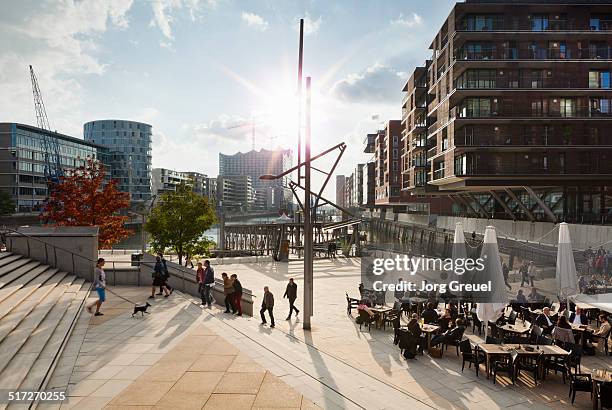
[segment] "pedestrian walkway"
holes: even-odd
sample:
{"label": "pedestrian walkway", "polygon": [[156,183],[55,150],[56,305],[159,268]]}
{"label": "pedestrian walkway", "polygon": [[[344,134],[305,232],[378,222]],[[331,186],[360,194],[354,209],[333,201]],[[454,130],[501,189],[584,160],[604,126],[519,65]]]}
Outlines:
{"label": "pedestrian walkway", "polygon": [[[253,360],[250,356],[212,330],[203,320],[210,316],[179,295],[154,301],[150,315],[131,318],[132,306],[109,292],[108,300],[103,309],[104,317],[92,317],[84,334],[77,329],[73,337],[81,342],[73,367],[68,370],[66,360],[48,387],[61,388],[62,375],[68,373],[67,390],[68,400],[60,408],[96,409],[135,408],[147,407],[182,409],[236,409],[269,408],[313,409],[320,408]],[[110,288],[115,293],[130,299],[146,298],[147,288]],[[45,408],[59,408],[61,405],[44,405]],[[84,313],[82,318],[89,319],[88,313]]]}

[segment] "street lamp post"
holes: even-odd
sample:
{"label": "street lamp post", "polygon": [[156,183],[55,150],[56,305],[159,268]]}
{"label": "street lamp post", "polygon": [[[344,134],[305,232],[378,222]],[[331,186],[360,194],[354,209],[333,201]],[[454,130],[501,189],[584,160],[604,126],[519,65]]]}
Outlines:
{"label": "street lamp post", "polygon": [[311,77],[306,77],[305,131],[305,135],[304,182],[305,195],[303,209],[304,207],[304,314],[303,329],[310,330],[311,326],[311,317],[313,313],[313,233],[311,203]]}

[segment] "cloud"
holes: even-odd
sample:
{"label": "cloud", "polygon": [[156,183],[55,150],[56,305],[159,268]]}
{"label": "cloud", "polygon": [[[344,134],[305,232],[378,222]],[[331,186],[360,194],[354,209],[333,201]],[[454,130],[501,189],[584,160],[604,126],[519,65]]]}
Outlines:
{"label": "cloud", "polygon": [[341,101],[348,102],[371,103],[386,103],[395,104],[399,103],[403,82],[407,79],[407,74],[386,66],[379,64],[375,64],[361,73],[350,74],[345,78],[338,81],[334,84],[331,90],[331,94]]}
{"label": "cloud", "polygon": [[174,39],[172,27],[175,19],[174,15],[179,10],[185,9],[188,13],[192,21],[196,21],[201,16],[201,12],[204,8],[213,9],[217,7],[217,0],[153,0],[151,4],[154,16],[150,23],[150,26],[159,28],[166,40],[164,44],[160,43],[162,47],[168,45],[170,41]]}
{"label": "cloud", "polygon": [[424,19],[420,15],[414,12],[409,16],[405,18],[401,12],[399,16],[396,20],[392,20],[391,23],[393,25],[398,25],[408,27],[413,27],[422,25]]}
{"label": "cloud", "polygon": [[[320,16],[315,20],[311,17],[309,13],[306,13],[304,17],[304,36],[316,35],[318,32],[322,23],[322,17]],[[299,18],[295,18],[294,27],[296,27],[296,30],[299,30]]]}
{"label": "cloud", "polygon": [[260,16],[256,14],[248,12],[242,12],[241,18],[247,25],[255,28],[260,31],[265,31],[268,26],[268,22],[266,21]]}
{"label": "cloud", "polygon": [[79,136],[82,132],[80,76],[90,74],[103,74],[108,66],[99,60],[97,42],[100,35],[112,29],[123,30],[129,26],[129,13],[133,0],[64,0],[60,2],[42,2],[31,0],[24,0],[5,7],[0,16],[0,69],[0,103],[4,120],[35,124],[28,65],[34,66],[46,104],[51,126],[59,131]]}

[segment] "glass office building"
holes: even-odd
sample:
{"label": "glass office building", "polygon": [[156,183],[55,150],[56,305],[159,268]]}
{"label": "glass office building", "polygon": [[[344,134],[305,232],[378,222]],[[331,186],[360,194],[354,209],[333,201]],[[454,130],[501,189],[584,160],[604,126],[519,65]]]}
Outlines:
{"label": "glass office building", "polygon": [[43,139],[46,137],[56,139],[59,147],[60,160],[64,170],[70,170],[85,164],[88,157],[99,159],[105,164],[110,174],[108,151],[105,147],[76,138],[31,126],[14,123],[0,123],[0,189],[8,193],[15,202],[17,213],[28,213],[39,212],[42,204],[48,196],[45,174],[45,153]]}
{"label": "glass office building", "polygon": [[118,181],[118,186],[121,191],[129,193],[132,202],[149,201],[151,197],[151,161],[152,127],[148,124],[131,121],[113,119],[87,122],[84,126],[84,137],[86,141],[107,147],[109,151],[109,161],[111,165],[112,173],[111,177]]}

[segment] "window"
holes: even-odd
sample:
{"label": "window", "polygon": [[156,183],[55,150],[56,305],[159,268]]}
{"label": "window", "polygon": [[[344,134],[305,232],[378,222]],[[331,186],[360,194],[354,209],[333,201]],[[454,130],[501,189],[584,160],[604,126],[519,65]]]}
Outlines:
{"label": "window", "polygon": [[531,17],[532,22],[531,27],[532,25],[532,31],[546,31],[548,28],[548,16],[546,15],[540,14],[536,14]]}
{"label": "window", "polygon": [[464,21],[464,29],[468,31],[483,31],[496,30],[503,29],[503,15],[469,15]]}
{"label": "window", "polygon": [[398,146],[399,141],[399,137],[397,136],[393,136],[393,146]]}
{"label": "window", "polygon": [[461,118],[478,117],[489,117],[493,115],[497,115],[497,107],[498,103],[497,99],[485,98],[467,98],[461,103],[459,115]]}
{"label": "window", "polygon": [[611,82],[610,71],[589,71],[589,88],[611,88]]}
{"label": "window", "polygon": [[590,102],[591,104],[591,116],[608,116],[612,113],[611,110],[611,104],[612,100],[603,98],[591,98]]}
{"label": "window", "polygon": [[566,98],[561,98],[560,101],[560,115],[563,117],[574,117],[576,114],[576,106],[575,101],[574,99]]}

